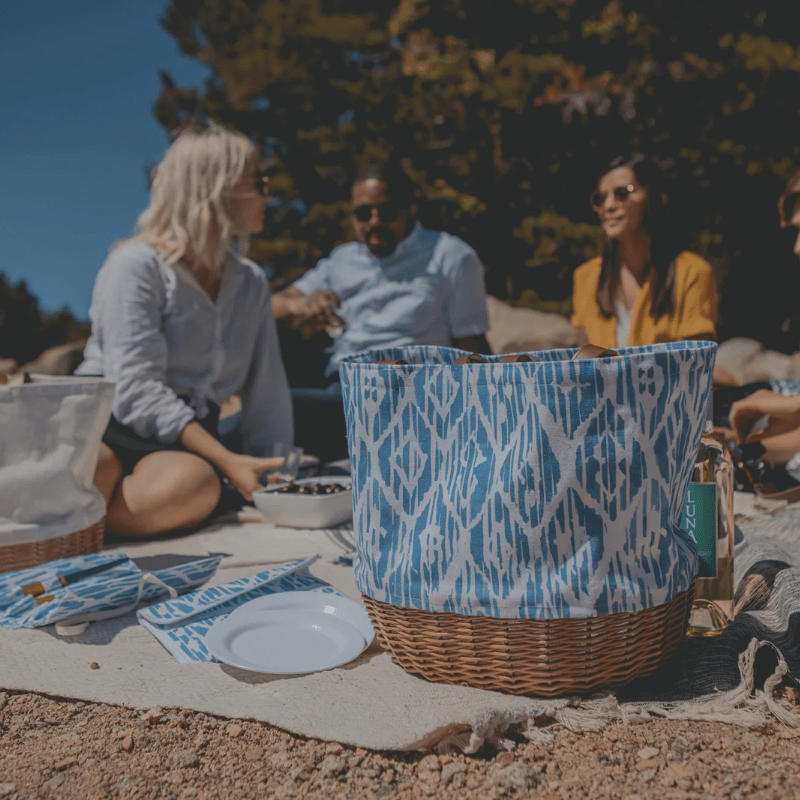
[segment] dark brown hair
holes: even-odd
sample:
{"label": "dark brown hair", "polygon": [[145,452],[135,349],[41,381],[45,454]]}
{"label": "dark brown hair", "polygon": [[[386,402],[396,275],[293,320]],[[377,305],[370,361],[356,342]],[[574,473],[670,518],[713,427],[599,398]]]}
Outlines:
{"label": "dark brown hair", "polygon": [[[665,206],[664,180],[660,169],[643,153],[632,153],[619,156],[610,161],[598,176],[598,180],[614,169],[626,167],[633,171],[638,182],[648,189],[648,204],[643,221],[651,240],[650,262],[655,276],[651,309],[652,316],[657,317],[674,312],[675,302],[675,259],[682,248],[677,243],[675,233]],[[596,292],[596,300],[603,315],[607,317],[614,316],[614,300],[619,284],[618,242],[606,238],[604,242],[600,275]]]}
{"label": "dark brown hair", "polygon": [[783,193],[779,199],[778,204],[780,223],[781,227],[785,228],[790,226],[795,206],[800,197],[800,172],[793,175],[788,181]]}

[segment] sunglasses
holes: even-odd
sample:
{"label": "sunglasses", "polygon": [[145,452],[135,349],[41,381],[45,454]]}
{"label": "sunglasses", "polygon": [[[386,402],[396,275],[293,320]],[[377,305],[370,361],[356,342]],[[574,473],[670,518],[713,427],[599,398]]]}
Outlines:
{"label": "sunglasses", "polygon": [[378,217],[381,222],[387,224],[393,223],[397,220],[400,210],[397,204],[393,202],[385,202],[385,203],[373,205],[361,205],[352,209],[352,214],[354,218],[360,222],[368,222],[372,217],[373,210],[377,211]]}
{"label": "sunglasses", "polygon": [[[628,184],[623,186],[618,186],[610,191],[616,199],[621,202],[626,202],[629,198],[630,194],[634,192],[636,187],[632,184]],[[603,206],[609,193],[607,192],[595,191],[590,198],[591,207],[596,211],[600,210]]]}

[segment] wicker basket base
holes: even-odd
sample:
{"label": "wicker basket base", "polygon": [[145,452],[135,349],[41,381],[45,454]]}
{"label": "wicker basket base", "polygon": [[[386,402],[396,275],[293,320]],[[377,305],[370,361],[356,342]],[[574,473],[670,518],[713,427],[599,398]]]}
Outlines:
{"label": "wicker basket base", "polygon": [[105,530],[105,516],[101,520],[88,528],[63,536],[30,543],[0,546],[0,573],[25,569],[57,559],[98,552],[102,547]]}
{"label": "wicker basket base", "polygon": [[569,694],[585,694],[600,688],[619,687],[652,672],[675,651],[685,631],[694,592],[694,583],[666,604],[638,612],[616,614],[584,619],[548,620],[529,620],[470,617],[401,608],[376,601],[363,595],[365,605],[382,646],[396,663],[408,672],[435,682],[463,685],[521,695],[553,697]]}

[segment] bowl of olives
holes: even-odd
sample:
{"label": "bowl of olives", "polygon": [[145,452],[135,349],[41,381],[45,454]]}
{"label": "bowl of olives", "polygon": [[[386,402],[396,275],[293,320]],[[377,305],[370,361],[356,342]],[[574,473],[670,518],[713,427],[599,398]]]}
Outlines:
{"label": "bowl of olives", "polygon": [[275,484],[253,492],[253,499],[256,507],[269,523],[282,527],[313,528],[324,528],[331,527],[344,523],[352,518],[352,497],[351,478],[347,476],[327,476],[301,479]]}

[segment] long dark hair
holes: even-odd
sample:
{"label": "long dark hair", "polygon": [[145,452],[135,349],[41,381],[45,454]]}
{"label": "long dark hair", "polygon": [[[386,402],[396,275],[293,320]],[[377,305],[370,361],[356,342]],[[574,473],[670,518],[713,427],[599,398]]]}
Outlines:
{"label": "long dark hair", "polygon": [[[634,173],[638,182],[648,189],[649,200],[643,221],[651,240],[650,263],[654,273],[651,313],[656,318],[674,312],[675,302],[675,259],[682,247],[678,244],[673,225],[665,207],[664,179],[660,170],[653,161],[643,154],[638,152],[619,156],[610,161],[598,176],[598,180],[612,170],[624,167],[630,168]],[[596,292],[596,299],[603,316],[610,317],[614,315],[614,301],[619,283],[618,242],[606,238],[604,243],[600,276]]]}

